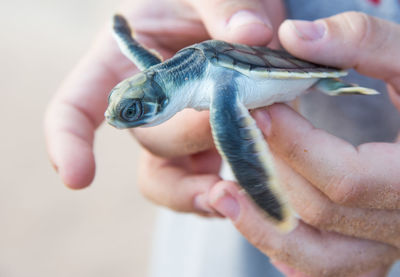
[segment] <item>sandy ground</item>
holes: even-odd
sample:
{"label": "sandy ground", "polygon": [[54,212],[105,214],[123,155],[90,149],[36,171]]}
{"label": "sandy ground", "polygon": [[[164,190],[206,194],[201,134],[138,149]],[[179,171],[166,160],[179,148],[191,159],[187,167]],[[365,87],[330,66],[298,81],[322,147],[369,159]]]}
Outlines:
{"label": "sandy ground", "polygon": [[43,114],[48,101],[64,77],[90,45],[96,32],[112,14],[118,1],[104,0],[34,0],[1,1],[0,3],[0,113],[2,121],[0,143],[0,276],[12,277],[57,276],[145,276],[155,213],[154,207],[139,194],[135,182],[135,168],[137,164],[138,148],[127,134],[104,125],[100,129],[95,144],[98,168],[95,181],[89,189],[73,192],[63,186],[47,160],[42,129]]}

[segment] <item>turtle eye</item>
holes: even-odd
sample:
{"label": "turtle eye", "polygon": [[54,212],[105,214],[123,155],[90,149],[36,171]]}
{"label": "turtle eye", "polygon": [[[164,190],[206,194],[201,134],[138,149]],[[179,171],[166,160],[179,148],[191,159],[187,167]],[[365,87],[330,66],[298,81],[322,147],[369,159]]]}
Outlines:
{"label": "turtle eye", "polygon": [[142,104],[140,100],[136,99],[129,99],[121,103],[120,108],[120,113],[119,111],[120,118],[126,121],[134,121],[140,118],[142,114],[143,109],[142,108]]}

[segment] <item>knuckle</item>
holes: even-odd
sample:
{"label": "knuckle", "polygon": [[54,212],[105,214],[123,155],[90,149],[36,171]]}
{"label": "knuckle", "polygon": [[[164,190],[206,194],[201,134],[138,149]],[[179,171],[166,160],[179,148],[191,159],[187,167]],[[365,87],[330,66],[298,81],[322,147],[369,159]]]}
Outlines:
{"label": "knuckle", "polygon": [[254,230],[248,237],[251,244],[262,251],[272,251],[272,247],[270,241],[270,236],[261,230]]}
{"label": "knuckle", "polygon": [[320,228],[326,228],[330,225],[332,217],[333,217],[333,213],[330,207],[330,205],[321,201],[317,201],[307,204],[309,205],[305,205],[298,211],[301,216],[302,220],[303,220],[310,225]]}
{"label": "knuckle", "polygon": [[[347,53],[346,66],[353,67],[357,70],[363,71],[366,70],[374,72],[374,69],[369,68],[365,68],[366,64],[370,63],[372,55],[380,55],[385,54],[393,48],[395,38],[398,37],[398,31],[399,29],[389,22],[360,12],[346,12],[327,20],[326,22],[331,33],[341,39],[341,45],[345,47],[344,53]],[[381,63],[385,65],[385,62],[371,60],[378,65]],[[383,60],[386,61],[383,55]],[[394,69],[390,69],[389,72],[393,70]]]}
{"label": "knuckle", "polygon": [[358,175],[352,174],[344,174],[339,177],[334,179],[328,184],[327,188],[328,188],[326,192],[328,197],[334,202],[338,204],[346,205],[354,203],[362,194],[361,187],[357,184],[359,184],[359,179]]}
{"label": "knuckle", "polygon": [[371,51],[372,47],[376,47],[377,42],[375,37],[377,33],[372,30],[375,26],[373,17],[371,17],[363,13],[351,11],[353,12],[346,12],[324,20],[328,30],[333,40],[340,40],[340,44],[346,47],[344,51],[346,55],[345,63],[345,67],[355,67],[357,68],[364,58],[363,53]]}
{"label": "knuckle", "polygon": [[371,38],[371,33],[372,17],[360,12],[347,12],[342,14],[342,18],[345,25],[344,28],[350,32],[349,37],[356,46],[360,47],[369,46]]}
{"label": "knuckle", "polygon": [[390,42],[392,28],[385,28],[382,24],[382,22],[373,17],[361,12],[349,12],[344,14],[345,20],[347,24],[348,28],[346,29],[350,30],[350,34],[349,38],[352,43],[355,47],[355,49],[362,49],[361,53],[369,53],[370,56],[372,52],[373,53],[381,53],[382,51]]}

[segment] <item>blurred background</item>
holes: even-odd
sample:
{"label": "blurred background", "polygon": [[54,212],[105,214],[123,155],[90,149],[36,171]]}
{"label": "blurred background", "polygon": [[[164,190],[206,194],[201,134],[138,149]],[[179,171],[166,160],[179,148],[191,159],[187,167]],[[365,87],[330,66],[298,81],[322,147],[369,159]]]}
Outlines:
{"label": "blurred background", "polygon": [[[64,187],[48,161],[45,149],[42,122],[46,105],[63,79],[89,47],[97,32],[115,11],[119,1],[103,0],[20,0],[10,1],[0,0],[0,111],[1,119],[0,158],[0,276],[12,277],[39,276],[146,276],[155,212],[155,208],[140,195],[135,184],[135,171],[138,148],[128,134],[103,125],[97,135],[95,144],[98,170],[95,181],[89,189],[73,191]],[[119,176],[118,182],[114,182],[115,176]]]}

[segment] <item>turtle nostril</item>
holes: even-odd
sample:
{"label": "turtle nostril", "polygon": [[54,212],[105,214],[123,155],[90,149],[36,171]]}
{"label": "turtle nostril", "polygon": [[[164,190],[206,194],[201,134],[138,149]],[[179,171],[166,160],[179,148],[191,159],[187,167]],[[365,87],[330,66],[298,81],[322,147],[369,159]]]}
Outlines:
{"label": "turtle nostril", "polygon": [[113,121],[114,120],[114,116],[110,115],[109,111],[107,110],[104,115],[107,122]]}

